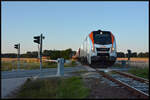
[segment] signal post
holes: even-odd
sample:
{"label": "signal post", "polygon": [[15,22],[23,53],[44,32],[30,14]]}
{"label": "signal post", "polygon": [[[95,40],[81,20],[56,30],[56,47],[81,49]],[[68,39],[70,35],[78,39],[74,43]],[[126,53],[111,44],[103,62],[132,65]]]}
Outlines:
{"label": "signal post", "polygon": [[17,63],[18,67],[17,67],[19,71],[20,65],[20,42],[19,44],[15,44],[14,47],[16,50],[17,48],[18,54],[17,53],[18,63],[17,61],[18,65]]}
{"label": "signal post", "polygon": [[128,49],[127,52],[128,50],[128,67],[129,67],[131,54],[133,54],[130,52],[132,51]]}
{"label": "signal post", "polygon": [[42,68],[42,41],[45,37],[41,34],[40,36],[35,36],[34,39],[35,39],[34,42],[38,44],[38,58],[40,58],[40,71]]}

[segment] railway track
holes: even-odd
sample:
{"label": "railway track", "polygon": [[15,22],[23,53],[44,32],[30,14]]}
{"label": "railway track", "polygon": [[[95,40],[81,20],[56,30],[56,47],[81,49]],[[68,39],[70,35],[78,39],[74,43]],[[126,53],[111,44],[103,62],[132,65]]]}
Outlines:
{"label": "railway track", "polygon": [[149,97],[149,81],[142,78],[137,77],[130,74],[124,73],[125,72],[115,71],[109,71],[113,73],[110,74],[106,73],[103,71],[99,71],[99,70],[95,68],[96,69],[96,73],[97,72],[103,76],[104,77],[118,84],[120,85],[118,86],[124,87],[130,91],[134,94],[138,96],[139,98],[143,98],[148,99]]}

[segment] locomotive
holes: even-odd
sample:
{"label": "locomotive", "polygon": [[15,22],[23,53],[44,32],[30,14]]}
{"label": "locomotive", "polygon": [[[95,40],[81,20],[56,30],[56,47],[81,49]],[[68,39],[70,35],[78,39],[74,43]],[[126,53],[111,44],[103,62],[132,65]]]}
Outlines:
{"label": "locomotive", "polygon": [[115,62],[117,57],[116,40],[113,34],[111,33],[113,32],[108,31],[96,30],[98,31],[93,31],[89,34],[86,37],[83,42],[81,46],[78,50],[76,55],[80,60],[80,61],[85,63],[85,62],[92,66],[92,65],[97,64],[101,65],[112,66]]}

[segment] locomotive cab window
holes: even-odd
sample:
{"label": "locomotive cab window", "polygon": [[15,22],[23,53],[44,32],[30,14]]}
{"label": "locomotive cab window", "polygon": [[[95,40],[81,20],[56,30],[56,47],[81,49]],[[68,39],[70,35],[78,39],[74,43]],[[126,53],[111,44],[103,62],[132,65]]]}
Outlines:
{"label": "locomotive cab window", "polygon": [[95,35],[93,36],[94,38],[94,42],[97,44],[105,45],[108,44],[112,44],[111,40],[111,36],[110,32],[99,32],[101,33],[95,32],[96,33],[92,35]]}

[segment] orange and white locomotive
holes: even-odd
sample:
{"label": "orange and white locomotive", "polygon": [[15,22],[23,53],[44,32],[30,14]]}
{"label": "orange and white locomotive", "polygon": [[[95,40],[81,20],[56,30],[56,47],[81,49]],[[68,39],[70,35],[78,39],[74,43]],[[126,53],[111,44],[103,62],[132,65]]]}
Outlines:
{"label": "orange and white locomotive", "polygon": [[79,50],[78,51],[78,57],[80,58],[81,62],[86,62],[91,65],[98,62],[100,63],[105,61],[109,66],[113,65],[115,62],[117,57],[116,42],[114,35],[109,31],[103,31],[99,30],[97,31],[93,31],[87,36],[86,37],[81,46]]}

